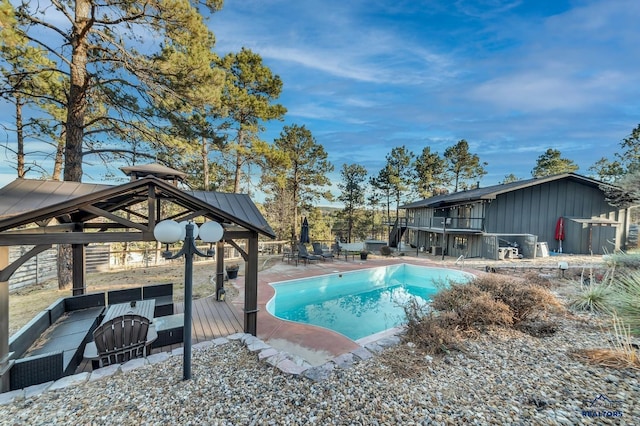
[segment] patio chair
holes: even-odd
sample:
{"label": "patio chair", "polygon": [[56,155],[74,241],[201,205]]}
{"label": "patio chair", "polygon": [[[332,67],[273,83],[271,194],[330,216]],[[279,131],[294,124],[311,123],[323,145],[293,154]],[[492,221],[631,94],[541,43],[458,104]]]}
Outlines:
{"label": "patio chair", "polygon": [[[132,359],[146,356],[149,348],[157,336],[154,326],[150,326],[150,319],[138,315],[128,314],[113,318],[97,327],[93,334],[94,342],[89,343],[85,351],[85,358],[92,359],[98,359],[99,368],[114,364],[123,363]],[[95,343],[95,349],[97,355],[91,353],[91,343]]]}
{"label": "patio chair", "polygon": [[319,256],[324,260],[329,259],[333,260],[334,255],[330,252],[328,252],[323,250],[321,244],[317,242],[313,242],[315,243],[312,243],[313,250],[313,254]]}
{"label": "patio chair", "polygon": [[298,243],[298,258],[302,260],[306,263],[312,262],[313,261],[317,261],[323,259],[319,256],[313,255],[308,253],[306,246],[302,243]]}

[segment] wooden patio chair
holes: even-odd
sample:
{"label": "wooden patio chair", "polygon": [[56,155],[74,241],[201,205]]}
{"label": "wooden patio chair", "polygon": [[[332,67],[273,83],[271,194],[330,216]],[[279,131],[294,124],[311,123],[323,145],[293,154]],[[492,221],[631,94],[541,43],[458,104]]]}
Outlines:
{"label": "wooden patio chair", "polygon": [[146,356],[148,349],[157,337],[156,328],[150,325],[150,319],[138,315],[129,314],[116,317],[104,323],[97,327],[93,334],[97,356],[92,356],[85,351],[85,358],[98,358],[99,367],[104,367],[113,364],[123,363],[132,359]]}

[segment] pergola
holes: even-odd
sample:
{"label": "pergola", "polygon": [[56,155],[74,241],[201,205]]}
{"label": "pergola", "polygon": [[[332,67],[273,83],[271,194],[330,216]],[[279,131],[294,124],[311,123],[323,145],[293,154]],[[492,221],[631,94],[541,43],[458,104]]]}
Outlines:
{"label": "pergola", "polygon": [[[202,191],[191,191],[180,189],[177,184],[184,178],[185,173],[156,164],[121,169],[133,179],[127,183],[115,186],[69,182],[19,179],[0,189],[0,379],[7,375],[10,365],[8,321],[9,278],[26,261],[56,244],[69,244],[72,248],[73,295],[83,294],[85,290],[85,246],[94,243],[155,241],[153,232],[156,224],[165,219],[203,221],[208,220],[220,222],[224,229],[223,239],[217,243],[216,258],[216,286],[221,287],[224,276],[224,242],[230,244],[238,250],[246,263],[245,272],[244,331],[256,336],[258,265],[258,235],[276,238],[273,231],[248,195]],[[30,245],[32,249],[13,262],[9,264],[9,246]],[[235,240],[247,240],[246,250],[239,246]]]}

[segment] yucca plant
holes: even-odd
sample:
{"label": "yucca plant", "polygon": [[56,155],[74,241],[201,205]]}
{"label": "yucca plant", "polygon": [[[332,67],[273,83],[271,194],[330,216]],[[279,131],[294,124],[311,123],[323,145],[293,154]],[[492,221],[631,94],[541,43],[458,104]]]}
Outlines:
{"label": "yucca plant", "polygon": [[576,294],[570,297],[570,301],[569,306],[574,309],[582,311],[589,311],[597,313],[605,313],[610,311],[611,300],[612,294],[611,285],[606,281],[599,283],[592,281],[586,282],[581,279],[580,287],[580,291]]}
{"label": "yucca plant", "polygon": [[630,331],[632,335],[640,336],[640,270],[631,270],[623,272],[617,272],[610,296],[611,302],[620,318],[630,327]]}

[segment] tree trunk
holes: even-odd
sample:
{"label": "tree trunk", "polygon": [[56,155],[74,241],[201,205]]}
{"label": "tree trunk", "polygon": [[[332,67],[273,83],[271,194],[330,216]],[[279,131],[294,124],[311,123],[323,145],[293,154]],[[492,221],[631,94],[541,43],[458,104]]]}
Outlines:
{"label": "tree trunk", "polygon": [[298,236],[297,232],[298,228],[298,203],[299,205],[298,198],[299,194],[298,193],[298,173],[297,169],[295,169],[293,175],[292,197],[293,199],[293,212],[294,210],[293,223],[292,235],[294,241],[298,241]]}
{"label": "tree trunk", "polygon": [[242,171],[242,156],[241,152],[243,148],[244,140],[244,133],[240,130],[238,133],[238,146],[236,152],[235,176],[234,183],[234,193],[240,193],[240,186]]}
{"label": "tree trunk", "polygon": [[22,101],[19,95],[16,99],[16,122],[17,144],[17,174],[18,178],[25,178],[25,165],[24,142],[23,126],[22,111]]}
{"label": "tree trunk", "polygon": [[70,70],[70,85],[66,126],[65,164],[64,171],[64,181],[80,182],[82,177],[82,157],[85,116],[87,107],[87,92],[89,88],[89,78],[87,70],[88,37],[90,28],[92,23],[90,19],[90,0],[76,0],[75,5],[75,20],[71,35],[72,55]]}
{"label": "tree trunk", "polygon": [[53,172],[52,177],[53,180],[60,180],[62,172],[62,167],[64,159],[64,150],[65,146],[64,141],[66,136],[64,131],[63,131],[58,142],[56,149]]}
{"label": "tree trunk", "polygon": [[72,271],[73,256],[71,245],[65,244],[59,244],[57,252],[57,268],[58,286],[60,290],[64,290],[70,288],[73,282]]}
{"label": "tree trunk", "polygon": [[208,147],[206,138],[202,137],[202,148],[201,153],[203,165],[203,188],[206,192],[210,190],[210,183],[208,159]]}
{"label": "tree trunk", "polygon": [[[90,17],[90,0],[75,0],[75,20],[71,35],[72,57],[70,69],[70,85],[65,135],[64,181],[80,182],[82,177],[82,162],[84,127],[85,117],[87,106],[87,92],[89,88],[87,66],[88,38],[90,28],[92,24]],[[63,245],[58,248],[58,285],[60,289],[67,289],[73,282],[73,270],[72,266],[73,258],[71,246]]]}

